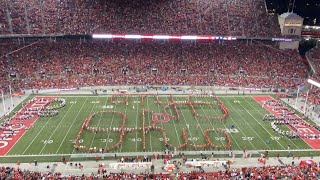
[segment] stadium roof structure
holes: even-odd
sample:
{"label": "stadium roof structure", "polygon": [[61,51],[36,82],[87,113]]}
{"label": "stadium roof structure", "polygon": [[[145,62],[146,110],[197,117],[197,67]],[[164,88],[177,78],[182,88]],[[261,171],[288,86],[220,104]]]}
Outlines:
{"label": "stadium roof structure", "polygon": [[290,19],[304,19],[295,13],[287,12],[280,15],[281,18]]}

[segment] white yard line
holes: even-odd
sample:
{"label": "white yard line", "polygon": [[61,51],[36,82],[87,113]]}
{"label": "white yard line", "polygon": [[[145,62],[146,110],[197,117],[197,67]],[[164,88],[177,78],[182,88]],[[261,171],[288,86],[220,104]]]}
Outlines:
{"label": "white yard line", "polygon": [[[270,136],[271,139],[272,136],[268,130],[258,121],[260,120],[257,120],[246,108],[245,109],[241,103],[239,103],[241,107],[242,107],[246,110],[247,114],[248,112],[250,116],[264,129]],[[280,146],[284,149],[286,149],[282,144],[277,141]],[[250,105],[252,106],[251,103]]]}
{"label": "white yard line", "polygon": [[[271,149],[267,144],[260,136],[252,127],[250,124],[251,123],[248,123],[245,119],[245,117],[244,119],[238,112],[239,118],[240,116],[242,120],[243,119],[243,120],[256,135],[267,147],[267,148],[271,150]],[[231,104],[233,103],[231,103],[227,100],[226,100],[234,110],[236,112],[237,112],[236,108]],[[239,104],[243,107],[240,102]]]}
{"label": "white yard line", "polygon": [[[195,116],[193,117],[195,118],[197,122],[197,126],[199,126],[203,136],[204,138],[204,132],[202,128],[200,123],[199,122],[198,118]],[[187,128],[189,131],[190,133],[190,130],[191,129]],[[191,110],[192,109],[188,109],[190,112]],[[190,108],[189,105],[188,106],[187,104],[188,108]],[[197,138],[198,140],[201,138]],[[190,126],[191,125],[187,126],[190,127]],[[182,111],[181,113],[183,114]],[[202,108],[202,107],[201,106],[201,108]],[[181,112],[181,109],[180,110]],[[193,112],[191,112],[191,113],[192,113]],[[193,138],[192,139],[193,141]]]}
{"label": "white yard line", "polygon": [[[129,105],[127,106],[126,106],[125,110],[125,114],[127,118],[128,121],[127,112],[127,110]],[[119,150],[121,152],[122,152],[123,144],[122,142]],[[128,98],[128,105],[129,103],[129,96]],[[125,136],[126,135],[122,136],[125,137]],[[126,127],[126,126],[125,125],[125,127]]]}
{"label": "white yard line", "polygon": [[[92,113],[94,108],[92,108],[90,112],[91,115]],[[74,148],[72,152],[72,154],[74,154],[75,148]],[[108,97],[107,100],[109,99]],[[70,159],[71,161],[71,156]],[[67,168],[67,163],[66,166]],[[84,112],[83,110],[82,112]],[[104,104],[103,103],[103,105],[104,105]],[[95,106],[95,105],[94,104],[94,106]]]}
{"label": "white yard line", "polygon": [[[176,133],[177,139],[180,147],[181,144],[178,133],[176,127],[175,122],[172,122]],[[158,105],[159,112],[161,112],[161,109],[159,107],[159,103],[157,103]],[[172,113],[170,106],[169,109],[170,110],[173,115],[175,113]],[[168,100],[168,96],[167,98],[166,96],[167,102],[170,102]],[[170,119],[170,121],[174,121],[174,119]],[[164,128],[163,124],[161,122],[162,127]],[[164,109],[163,110],[164,112]]]}
{"label": "white yard line", "polygon": [[[232,118],[230,110],[229,109],[230,115],[229,113],[229,117],[234,124],[238,127],[239,127],[234,119]],[[237,129],[240,131],[238,132],[241,132],[242,136],[243,134],[245,138],[246,137],[248,136],[240,129],[242,128]],[[254,150],[258,150],[257,149],[253,144],[251,141],[248,141],[254,149]]]}
{"label": "white yard line", "polygon": [[[108,146],[109,138],[110,138],[111,130],[114,119],[114,115],[115,116],[113,113],[111,120],[111,123],[109,127],[110,131],[108,131],[108,135],[106,141],[106,148]],[[114,106],[113,109],[117,109],[116,108],[117,103],[114,103],[113,106]],[[108,99],[110,99],[109,97]]]}
{"label": "white yard line", "polygon": [[[221,138],[219,138],[219,140],[222,146],[225,144],[222,142]],[[205,113],[205,115],[207,115],[203,109],[201,105],[199,105],[202,111]],[[210,124],[213,127],[213,125],[211,123],[212,120],[206,120],[209,121]],[[203,130],[201,129],[202,132],[203,132],[203,136],[204,136],[204,133]],[[216,135],[219,136],[216,131],[215,132]],[[199,125],[199,122],[198,123],[199,126],[202,127]],[[195,117],[197,119],[197,118]],[[197,120],[198,121],[198,120]]]}
{"label": "white yard line", "polygon": [[[47,121],[45,125],[44,125],[33,139],[29,144],[22,154],[24,155],[25,153],[37,138],[41,133],[46,126],[53,117],[50,117]],[[69,111],[72,107],[74,104],[70,105],[72,106],[69,106],[67,111],[63,117],[63,118],[67,115]],[[34,130],[33,128],[32,130]]]}
{"label": "white yard line", "polygon": [[[46,124],[43,126],[42,127],[40,130],[29,144],[25,149],[22,154],[23,156],[28,149],[33,143],[35,140],[39,135],[39,133],[40,135],[42,131],[46,126],[47,123],[48,125],[49,121],[53,118],[51,117],[47,120]],[[34,126],[33,129],[31,126],[32,130],[34,130]],[[29,131],[31,130],[30,128]]]}
{"label": "white yard line", "polygon": [[[135,128],[139,128],[136,126],[138,126],[138,122],[139,112],[139,106],[141,105],[137,105],[136,118],[136,123]],[[138,140],[137,142],[138,136],[138,131],[136,131],[136,136],[135,140],[136,144],[136,153],[138,150]],[[138,101],[137,99],[136,101]],[[134,104],[135,106],[135,103]]]}
{"label": "white yard line", "polygon": [[[237,146],[238,146],[241,151],[242,148],[240,146],[231,134],[232,133],[229,133],[231,138],[233,139],[233,142],[235,142]],[[224,129],[230,129],[228,128],[227,128],[225,124],[222,122],[220,123],[226,128]],[[212,120],[208,120],[210,121],[210,125],[213,126],[211,127],[215,129],[212,123]],[[210,98],[209,97],[209,101],[205,95],[205,97],[206,101],[209,102],[210,102]],[[215,112],[217,111],[213,109],[214,113],[218,116],[219,116],[217,112]],[[216,106],[220,106],[218,104],[214,104]],[[196,98],[198,102],[198,98],[196,96]],[[201,109],[203,110],[202,106]],[[204,113],[206,114],[205,111]],[[217,121],[219,121],[218,119]]]}
{"label": "white yard line", "polygon": [[[252,95],[222,95],[216,94],[217,97],[248,97],[252,97]],[[60,98],[67,97],[78,97],[93,98],[97,96],[83,96],[67,95],[59,95],[61,94],[54,96],[55,97],[62,97]],[[129,97],[138,97],[140,95],[146,95],[152,97],[150,96],[158,95],[155,93],[153,94],[128,94]],[[178,97],[186,97],[192,94],[190,93],[191,94],[184,93],[186,94],[172,94],[173,96]],[[159,97],[164,97],[169,96],[169,94],[158,94]],[[109,97],[113,96],[109,94],[107,95],[99,95],[99,97]],[[268,96],[271,94],[266,94],[264,95],[254,95],[257,96]],[[41,97],[43,95],[41,95],[37,97]],[[120,95],[118,94],[113,94],[116,95]],[[52,95],[54,95],[53,93]]]}
{"label": "white yard line", "polygon": [[[269,131],[266,129],[264,128],[266,127],[263,127],[264,126],[260,124],[259,120],[256,120],[256,118],[253,118],[265,129],[265,131],[267,131],[271,138],[272,136],[271,132],[270,134]],[[294,143],[293,142],[290,138],[287,138],[293,145],[297,147],[298,150],[300,148]],[[254,106],[248,101],[244,98],[243,99],[248,103],[246,104],[250,104],[250,106],[251,106],[255,109],[256,109],[255,106]],[[284,149],[287,149],[278,141],[277,141],[280,146]],[[263,114],[259,111],[258,110],[259,114],[261,114],[263,117]],[[249,111],[248,113],[253,117],[251,113]],[[251,98],[253,99],[252,96]]]}
{"label": "white yard line", "polygon": [[[94,104],[91,110],[90,109],[90,114],[88,115],[91,115],[93,111],[93,110],[96,105]],[[57,153],[62,145],[63,142],[62,142],[59,147],[57,151],[55,152]],[[74,154],[75,148],[73,148],[72,154]],[[85,112],[87,111],[83,111],[81,112]],[[98,97],[96,100],[97,102]],[[71,159],[71,158],[70,157],[70,159]],[[67,167],[67,164],[66,165]]]}
{"label": "white yard line", "polygon": [[[178,107],[180,106],[175,105],[179,108],[176,109],[180,109],[178,110],[182,112],[181,113],[185,122],[185,125],[187,125],[187,122],[185,118],[184,113],[180,110],[182,109]],[[192,140],[192,143],[195,144],[193,137],[189,128],[187,128],[187,129]],[[168,98],[168,97],[167,96],[167,98]],[[178,111],[178,113],[179,113],[179,112]]]}
{"label": "white yard line", "polygon": [[[151,137],[152,139],[151,135],[151,131],[147,132],[149,133],[150,143],[151,153],[153,150],[152,146],[152,142]],[[150,110],[149,107],[148,98],[146,95],[145,98],[147,100],[146,103],[147,101],[147,106],[148,110]],[[149,118],[148,122],[149,126],[151,126],[150,121],[152,120],[150,118],[152,118],[152,114],[151,114],[151,117],[149,117],[150,115],[148,116]]]}
{"label": "white yard line", "polygon": [[[95,137],[97,133],[94,133],[94,135],[89,147],[90,149],[94,141]],[[98,123],[97,128],[99,127],[102,116],[102,115],[101,113],[99,119]],[[92,114],[93,110],[94,108],[95,110],[96,104],[94,104],[91,110],[90,116]],[[97,97],[95,101],[99,100],[98,99],[98,97]]]}
{"label": "white yard line", "polygon": [[[72,123],[63,139],[61,144],[60,145],[58,149],[60,149],[62,143],[63,143],[67,136],[70,131],[71,128],[75,121],[79,115],[81,111],[81,110],[84,106],[85,105],[87,100],[89,99],[87,97],[86,99],[79,110],[79,111],[75,118],[74,118]],[[49,138],[50,140],[53,135],[54,135],[55,131],[59,128],[55,128],[50,137]],[[43,150],[46,146],[43,146],[43,147],[40,152],[40,154],[41,154]],[[64,120],[62,119],[59,123],[58,125]]]}

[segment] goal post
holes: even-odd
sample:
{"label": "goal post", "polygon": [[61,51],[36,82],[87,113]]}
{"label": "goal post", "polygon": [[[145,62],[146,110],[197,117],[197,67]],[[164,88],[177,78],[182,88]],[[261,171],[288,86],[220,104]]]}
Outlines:
{"label": "goal post", "polygon": [[311,90],[313,86],[315,86],[319,88],[320,88],[320,83],[314,80],[310,79],[308,79],[307,82],[311,84],[311,86],[307,92],[306,98],[305,99],[305,103],[303,109],[304,107],[303,112],[304,114],[306,112],[306,108],[309,95],[309,91]]}

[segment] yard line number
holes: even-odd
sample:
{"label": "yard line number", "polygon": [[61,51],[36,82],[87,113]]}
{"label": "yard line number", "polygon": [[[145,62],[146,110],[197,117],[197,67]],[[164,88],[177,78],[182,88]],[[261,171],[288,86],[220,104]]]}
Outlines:
{"label": "yard line number", "polygon": [[102,107],[102,108],[107,109],[111,109],[115,107],[112,105],[107,105]]}
{"label": "yard line number", "polygon": [[42,140],[40,141],[44,143],[42,144],[52,144],[53,142],[53,140],[49,139],[51,140]]}
{"label": "yard line number", "polygon": [[224,141],[225,139],[225,137],[215,137],[215,140],[220,141]]}
{"label": "yard line number", "polygon": [[[159,142],[160,140],[161,142],[165,140],[163,138],[159,138]],[[166,138],[167,141],[170,141],[170,138]]]}
{"label": "yard line number", "polygon": [[242,140],[245,141],[252,141],[254,137],[242,137]]}
{"label": "yard line number", "polygon": [[100,101],[92,101],[89,103],[96,104],[100,103]]}
{"label": "yard line number", "polygon": [[140,138],[133,138],[130,140],[134,142],[138,141],[139,142],[143,140]]}
{"label": "yard line number", "polygon": [[231,128],[233,129],[226,129],[224,130],[228,133],[239,133],[239,130],[235,128]]}
{"label": "yard line number", "polygon": [[193,138],[189,137],[188,140],[191,141],[198,141],[198,138],[196,137],[191,137]]}
{"label": "yard line number", "polygon": [[271,137],[272,140],[279,141],[280,139],[280,137],[273,136],[275,137]]}
{"label": "yard line number", "polygon": [[104,143],[111,142],[109,143],[113,142],[113,139],[109,138],[107,139],[99,139]]}

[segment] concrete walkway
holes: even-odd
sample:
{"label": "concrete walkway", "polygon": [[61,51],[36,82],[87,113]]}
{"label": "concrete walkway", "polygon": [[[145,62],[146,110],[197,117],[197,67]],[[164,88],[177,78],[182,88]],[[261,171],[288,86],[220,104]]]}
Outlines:
{"label": "concrete walkway", "polygon": [[289,105],[296,110],[301,113],[304,113],[305,110],[305,116],[306,116],[311,120],[315,122],[319,127],[320,125],[320,109],[318,112],[317,109],[319,109],[314,107],[316,106],[307,103],[305,108],[305,98],[301,98],[301,97],[297,99],[295,98],[282,98],[281,100],[287,104]]}
{"label": "concrete walkway", "polygon": [[[4,116],[4,114],[8,114],[10,112],[29,96],[30,95],[24,95],[20,97],[12,97],[12,101],[11,103],[11,98],[9,96],[5,96],[4,99],[5,99],[4,101],[5,105],[3,105],[2,99],[0,97],[0,118]],[[4,107],[5,106],[5,109]]]}
{"label": "concrete walkway", "polygon": [[[80,162],[73,161],[71,166],[70,163],[65,164],[61,162],[55,162],[57,163],[50,162],[46,163],[42,162],[35,166],[34,163],[23,163],[19,165],[12,163],[4,164],[0,164],[0,166],[7,166],[19,168],[33,171],[48,172],[54,173],[59,171],[63,176],[74,175],[83,175],[81,174],[89,175],[93,173],[97,174],[99,168],[99,164],[105,163],[105,169],[109,172],[119,172],[138,173],[142,173],[151,172],[150,169],[142,168],[132,169],[134,168],[113,169],[108,166],[108,164],[116,162],[111,160],[107,161],[99,160],[101,161],[85,161],[80,163],[83,165],[83,169],[79,169],[79,165],[77,168],[75,164]],[[237,158],[233,159],[229,158],[219,159],[220,160],[229,160],[233,161],[230,167],[232,169],[244,167],[260,167],[264,165],[264,164],[258,162],[258,158]],[[294,165],[298,165],[301,160],[310,160],[310,157],[303,157],[299,159],[295,158],[295,159],[284,157],[280,157],[279,159],[272,157],[267,160],[265,165],[279,166],[284,165],[291,165],[293,161]],[[156,160],[152,159],[151,161],[155,167],[154,172],[159,173],[169,173],[162,169],[165,165],[161,159]],[[210,166],[203,168],[205,172],[213,172],[224,171],[226,170],[223,166],[217,167]],[[193,170],[200,170],[193,168],[189,168],[181,164],[180,168],[180,172],[189,172]],[[320,157],[313,157],[313,161],[320,164]],[[182,158],[175,158],[170,161],[182,162]],[[214,158],[210,158],[210,160],[218,160]],[[46,167],[49,166],[49,168]]]}

